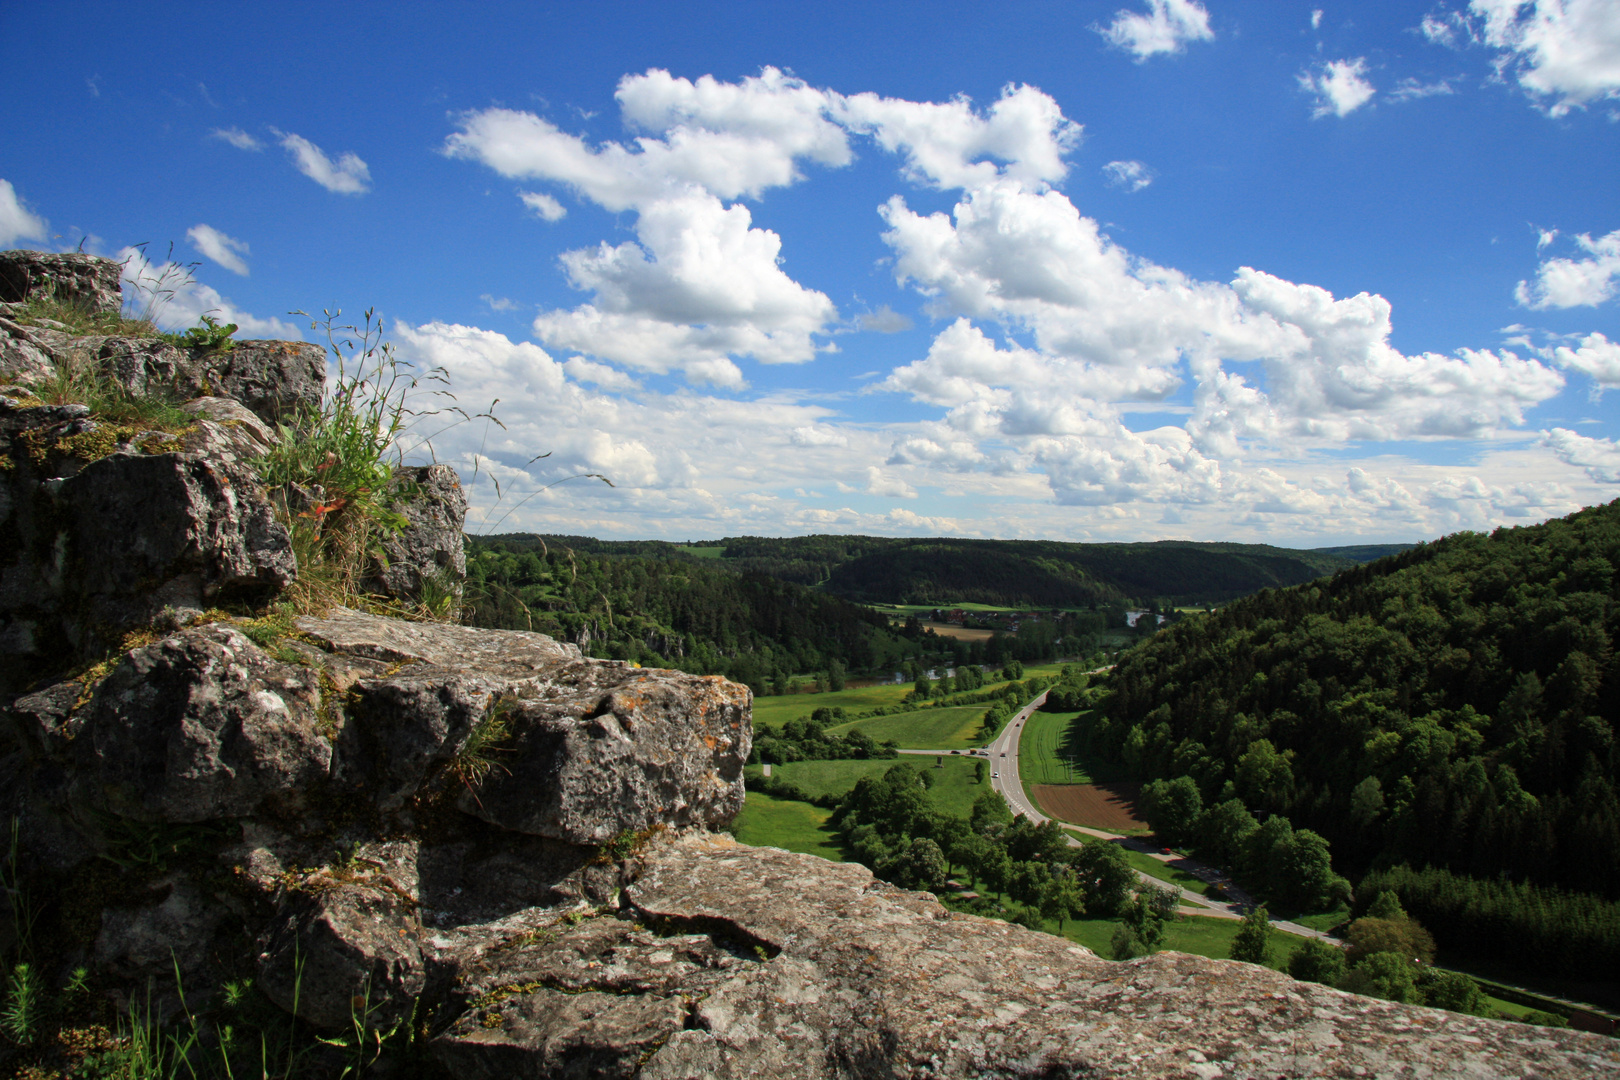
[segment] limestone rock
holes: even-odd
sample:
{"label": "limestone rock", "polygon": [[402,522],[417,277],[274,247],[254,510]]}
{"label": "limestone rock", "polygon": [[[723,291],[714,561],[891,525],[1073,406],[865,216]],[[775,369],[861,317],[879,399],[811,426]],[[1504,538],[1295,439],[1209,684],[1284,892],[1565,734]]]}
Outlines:
{"label": "limestone rock", "polygon": [[517,697],[508,704],[509,745],[481,786],[462,795],[460,808],[504,829],[592,845],[657,826],[725,828],[742,808],[742,770],[751,749],[750,694],[747,688],[724,680],[600,661],[566,670],[543,696]]}
{"label": "limestone rock", "polygon": [[118,906],[106,908],[93,949],[96,965],[123,978],[172,980],[177,966],[194,994],[198,988],[191,977],[208,961],[214,937],[228,917],[228,912],[184,877],[177,876],[159,883],[161,899],[134,907]]}
{"label": "limestone rock", "polygon": [[425,967],[417,940],[419,927],[413,915],[414,901],[387,873],[364,867],[307,887],[320,891],[296,898],[292,910],[271,928],[259,960],[259,986],[277,1005],[328,1031],[348,1030],[357,1018],[365,1027],[387,1029],[410,1016],[413,1003],[425,985]]}
{"label": "limestone rock", "polygon": [[229,350],[179,347],[159,339],[91,335],[77,336],[53,329],[29,327],[29,341],[46,354],[52,364],[83,371],[93,371],[115,382],[134,396],[161,396],[177,402],[204,396],[230,396],[268,423],[290,420],[299,409],[320,407],[325,375],[325,351],[309,343],[272,340],[236,341]]}
{"label": "limestone rock", "polygon": [[229,452],[230,436],[205,422],[184,437],[141,431],[95,420],[81,405],[17,408],[0,401],[0,575],[0,690],[20,687],[80,655],[107,647],[129,629],[147,625],[164,608],[197,611],[226,598],[269,597],[293,581],[297,573],[289,538],[252,471]]}
{"label": "limestone rock", "polygon": [[[227,397],[200,397],[181,405],[183,410],[207,421],[217,434],[210,441],[212,446],[247,465],[279,444],[280,436],[256,414],[234,399]],[[188,440],[187,449],[199,453],[208,447]]]}
{"label": "limestone rock", "polygon": [[31,329],[0,316],[0,384],[30,384],[48,377],[54,368],[48,352],[35,341]]}
{"label": "limestone rock", "polygon": [[349,692],[363,724],[346,724],[337,771],[349,781],[364,777],[383,809],[397,810],[437,767],[453,758],[479,723],[501,724],[507,733],[483,752],[491,766],[480,784],[463,792],[460,809],[504,829],[590,846],[653,827],[725,826],[740,809],[744,795],[741,771],[751,749],[750,692],[722,679],[640,669],[622,662],[581,660],[578,650],[539,634],[406,622],[339,609],[326,619],[300,618],[297,628],[331,650],[399,664],[383,677],[358,679]]}
{"label": "limestone rock", "polygon": [[95,810],[142,822],[194,823],[259,814],[290,817],[319,789],[329,770],[333,748],[321,728],[321,692],[315,672],[271,659],[239,631],[221,624],[184,629],[151,645],[131,650],[98,688],[75,740],[76,803]]}
{"label": "limestone rock", "polygon": [[[460,974],[473,990],[528,973],[543,987],[611,992],[615,999],[568,1012],[565,1002],[529,995],[487,995],[433,1045],[436,1055],[459,1076],[568,1076],[557,1062],[561,1051],[599,1063],[596,1075],[650,1078],[763,1076],[1124,1077],[1536,1076],[1549,1080],[1612,1074],[1620,1065],[1620,1044],[1598,1036],[1491,1021],[1349,995],[1254,966],[1169,952],[1122,964],[1105,961],[1061,938],[942,909],[931,897],[883,886],[863,868],[695,835],[652,855],[626,893],[625,919],[582,924],[540,946],[465,965]],[[638,943],[639,926],[704,935],[729,958],[664,981],[660,973],[706,950]],[[687,988],[691,1007],[678,1026],[668,1020],[672,986]]]}
{"label": "limestone rock", "polygon": [[433,1045],[434,1052],[455,1077],[490,1078],[571,1075],[631,1076],[640,1062],[684,1027],[693,1003],[760,962],[741,955],[706,934],[660,935],[629,920],[598,916],[571,929],[560,919],[513,937],[480,955],[455,957],[456,993],[466,1011]]}
{"label": "limestone rock", "polygon": [[50,253],[19,249],[0,252],[0,302],[21,302],[31,295],[44,294],[66,302],[82,306],[91,313],[117,313],[122,307],[121,281],[122,264],[112,259],[79,253]]}
{"label": "limestone rock", "polygon": [[459,613],[466,574],[463,525],[468,503],[455,471],[445,464],[395,468],[393,486],[397,496],[389,505],[406,519],[402,530],[383,539],[381,547],[386,560],[362,585],[365,591],[415,604],[432,598],[436,593],[448,598],[445,614],[453,618]]}
{"label": "limestone rock", "polygon": [[495,677],[538,684],[567,664],[583,659],[579,649],[541,634],[521,631],[491,631],[451,624],[410,622],[336,607],[320,618],[308,617],[297,619],[297,628],[332,652],[381,661],[387,664],[422,665],[453,670],[478,671]]}

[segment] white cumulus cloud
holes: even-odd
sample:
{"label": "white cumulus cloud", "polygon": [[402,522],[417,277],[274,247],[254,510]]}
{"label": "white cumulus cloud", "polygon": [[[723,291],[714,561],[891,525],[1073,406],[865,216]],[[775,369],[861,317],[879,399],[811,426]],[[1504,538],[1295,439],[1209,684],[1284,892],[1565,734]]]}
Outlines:
{"label": "white cumulus cloud", "polygon": [[1567,464],[1583,468],[1593,481],[1606,484],[1620,483],[1620,444],[1608,439],[1589,438],[1564,428],[1542,431],[1542,444],[1551,450],[1556,457]]}
{"label": "white cumulus cloud", "polygon": [[1139,63],[1156,54],[1173,54],[1182,52],[1188,42],[1213,40],[1214,34],[1209,25],[1209,15],[1203,5],[1193,0],[1147,0],[1148,10],[1145,14],[1122,9],[1117,12],[1112,23],[1098,30],[1109,43],[1132,54]]}
{"label": "white cumulus cloud", "polygon": [[[800,159],[836,167],[852,161],[846,130],[827,117],[835,97],[769,67],[759,76],[725,84],[707,76],[691,82],[658,70],[622,79],[616,92],[626,124],[644,133],[628,144],[610,142],[594,145],[530,113],[495,108],[467,114],[446,141],[446,154],[478,161],[506,177],[560,183],[610,211],[636,211],[636,241],[568,251],[561,260],[571,283],[592,298],[576,308],[541,312],[534,329],[546,345],[653,372],[681,371],[689,381],[739,389],[747,384],[734,358],[749,357],[763,363],[803,363],[828,346],[815,341],[839,316],[827,295],[799,284],[782,269],[782,239],[773,231],[754,227],[750,210],[737,200],[801,180]],[[548,221],[561,217],[563,208],[552,196],[519,192],[525,203]]]}
{"label": "white cumulus cloud", "polygon": [[[1620,285],[1620,229],[1596,239],[1585,233],[1574,237],[1575,244],[1587,255],[1583,258],[1554,257],[1540,262],[1534,282],[1520,281],[1515,292],[1518,303],[1537,309],[1595,306],[1613,298]],[[1541,232],[1538,251],[1549,245],[1558,234],[1554,232]]]}
{"label": "white cumulus cloud", "polygon": [[344,152],[334,161],[317,146],[300,135],[276,131],[276,135],[300,172],[328,190],[340,194],[362,194],[369,190],[371,180],[368,165],[353,152]]}
{"label": "white cumulus cloud", "polygon": [[1363,106],[1375,96],[1376,90],[1366,78],[1368,71],[1365,59],[1358,57],[1353,59],[1328,61],[1298,75],[1297,80],[1302,89],[1312,94],[1316,100],[1312,116],[1319,118],[1331,115],[1343,117]]}
{"label": "white cumulus cloud", "polygon": [[200,223],[187,230],[187,235],[197,250],[207,258],[226,269],[241,276],[249,275],[249,268],[243,256],[249,255],[249,248],[246,242],[233,238],[206,224]]}
{"label": "white cumulus cloud", "polygon": [[1484,24],[1476,34],[1489,46],[1499,50],[1498,70],[1511,75],[1554,118],[1598,100],[1620,98],[1620,4],[1613,0],[1472,0],[1469,12]]}
{"label": "white cumulus cloud", "polygon": [[48,234],[48,224],[45,219],[29,211],[20,200],[12,184],[8,180],[0,179],[0,247],[11,247],[21,240],[45,241]]}
{"label": "white cumulus cloud", "polygon": [[907,177],[917,183],[948,189],[980,185],[1004,178],[1025,186],[1057,183],[1067,176],[1069,166],[1063,157],[1079,143],[1083,128],[1064,117],[1055,99],[1032,86],[1008,84],[987,110],[980,111],[964,96],[945,102],[916,102],[864,93],[846,97],[833,96],[830,108],[851,131],[871,136],[881,148],[903,157]]}
{"label": "white cumulus cloud", "polygon": [[1586,336],[1577,347],[1559,346],[1554,351],[1553,358],[1560,366],[1589,376],[1597,388],[1620,388],[1620,342],[1611,342],[1601,333],[1593,333]]}

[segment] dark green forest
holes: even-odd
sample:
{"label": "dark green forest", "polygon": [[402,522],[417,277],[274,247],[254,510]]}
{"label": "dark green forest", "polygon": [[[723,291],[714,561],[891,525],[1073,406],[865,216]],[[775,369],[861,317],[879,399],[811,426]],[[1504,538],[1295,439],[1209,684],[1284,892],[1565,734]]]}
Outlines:
{"label": "dark green forest", "polygon": [[492,628],[531,629],[579,644],[590,655],[728,677],[751,686],[758,693],[785,693],[793,676],[815,674],[829,689],[840,689],[846,675],[903,670],[909,661],[924,668],[934,665],[1001,664],[1011,660],[1036,662],[1094,651],[1109,620],[1104,612],[1081,611],[1024,623],[1017,632],[970,643],[934,635],[913,618],[902,621],[827,593],[753,571],[738,572],[720,560],[693,556],[681,546],[656,542],[613,543],[575,537],[520,535],[468,538],[467,623]]}
{"label": "dark green forest", "polygon": [[1092,607],[1131,603],[1170,606],[1225,602],[1263,589],[1306,582],[1388,552],[1399,545],[1325,552],[1293,550],[1261,545],[1167,541],[1152,543],[1100,543],[959,539],[883,539],[867,537],[815,536],[786,539],[747,537],[722,540],[723,560],[788,580],[820,585],[827,592],[864,602],[941,605],[968,602],[1010,607]]}
{"label": "dark green forest", "polygon": [[916,626],[891,628],[886,616],[840,599],[756,573],[737,574],[695,559],[589,553],[589,540],[574,545],[535,537],[509,536],[492,539],[468,537],[467,624],[495,628],[530,629],[579,644],[590,655],[706,674],[723,674],[762,693],[799,672],[821,672],[834,685],[849,671],[899,666],[904,658],[924,656],[933,643]]}
{"label": "dark green forest", "polygon": [[1122,655],[1096,717],[1080,733],[1096,751],[1123,760],[1145,778],[1191,777],[1207,807],[1235,798],[1257,817],[1279,815],[1328,839],[1341,873],[1407,866],[1445,872],[1388,879],[1441,937],[1462,941],[1455,928],[1473,881],[1502,881],[1520,886],[1493,894],[1495,933],[1522,933],[1554,911],[1569,912],[1566,929],[1613,958],[1620,931],[1620,904],[1579,902],[1580,894],[1610,901],[1620,897],[1620,816],[1614,722],[1620,711],[1620,663],[1611,647],[1620,617],[1614,568],[1620,560],[1620,502],[1534,526],[1452,536],[1315,583],[1259,593],[1200,618],[1184,620]]}
{"label": "dark green forest", "polygon": [[[699,545],[652,541],[606,541],[580,537],[544,536],[542,541],[593,555],[627,555],[688,561],[811,587],[858,602],[939,605],[978,603],[1011,608],[1120,607],[1130,603],[1165,607],[1221,603],[1267,588],[1302,583],[1401,549],[1408,545],[1374,545],[1306,551],[1247,544],[1176,542],[1098,544],[1039,541],[889,538],[824,534],[792,538],[734,537]],[[533,538],[498,536],[481,539],[495,541]]]}

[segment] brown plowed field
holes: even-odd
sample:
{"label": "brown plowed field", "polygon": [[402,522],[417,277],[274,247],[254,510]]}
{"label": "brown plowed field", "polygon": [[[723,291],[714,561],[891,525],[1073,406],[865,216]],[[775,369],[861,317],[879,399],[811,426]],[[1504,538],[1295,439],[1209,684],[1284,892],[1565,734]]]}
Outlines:
{"label": "brown plowed field", "polygon": [[1141,784],[1134,782],[1114,782],[1097,784],[1032,785],[1032,792],[1039,807],[1046,815],[1072,824],[1121,833],[1146,830],[1149,825],[1137,815],[1136,804]]}
{"label": "brown plowed field", "polygon": [[993,636],[993,632],[985,629],[966,628],[952,624],[929,621],[925,621],[922,625],[931,629],[938,635],[964,641],[987,641]]}

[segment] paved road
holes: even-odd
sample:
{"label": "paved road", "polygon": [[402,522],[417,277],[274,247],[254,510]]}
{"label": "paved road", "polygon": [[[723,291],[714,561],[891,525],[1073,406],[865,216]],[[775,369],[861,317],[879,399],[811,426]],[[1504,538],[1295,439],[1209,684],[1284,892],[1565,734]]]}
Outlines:
{"label": "paved road", "polygon": [[[1184,912],[1210,917],[1241,920],[1254,904],[1253,900],[1234,886],[1216,869],[1176,855],[1166,855],[1137,839],[1100,830],[1064,825],[1065,829],[1100,838],[1115,841],[1208,882],[1223,881],[1230,900],[1214,901],[1187,888],[1179,889]],[[992,787],[1003,795],[1015,815],[1021,814],[1037,825],[1047,821],[1027,793],[1018,774],[1019,742],[1027,719],[1044,703],[1047,695],[1043,692],[1020,710],[988,746],[989,762],[993,774]],[[1290,922],[1273,920],[1271,925],[1293,934],[1338,942],[1328,934]],[[950,751],[928,750],[901,750],[903,754],[935,756],[950,755]],[[1163,888],[1169,883],[1138,870],[1138,876],[1145,882]],[[1082,840],[1068,834],[1069,846],[1081,846]]]}

